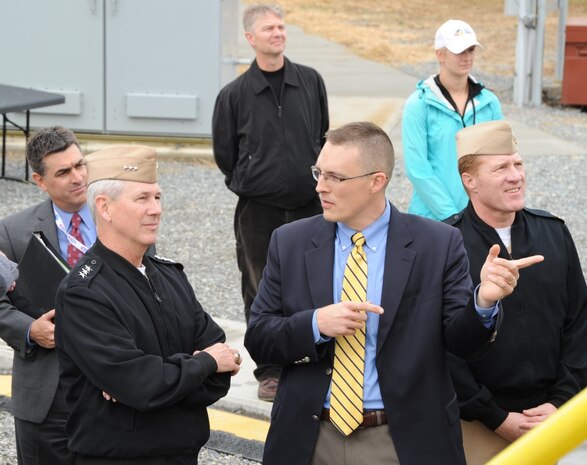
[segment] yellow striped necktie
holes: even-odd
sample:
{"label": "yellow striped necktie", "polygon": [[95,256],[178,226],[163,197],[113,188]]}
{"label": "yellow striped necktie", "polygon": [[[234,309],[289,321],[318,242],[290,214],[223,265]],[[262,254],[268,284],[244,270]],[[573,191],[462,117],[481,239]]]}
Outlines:
{"label": "yellow striped necktie", "polygon": [[[340,336],[336,338],[330,402],[330,420],[339,431],[346,436],[350,435],[363,421],[363,396],[365,345],[366,339],[365,324],[362,329],[356,331],[354,335],[348,336]],[[358,301],[363,302],[367,300],[367,261],[364,249],[365,239],[363,233],[359,232],[352,236],[353,248],[347,260],[343,280],[341,301]]]}

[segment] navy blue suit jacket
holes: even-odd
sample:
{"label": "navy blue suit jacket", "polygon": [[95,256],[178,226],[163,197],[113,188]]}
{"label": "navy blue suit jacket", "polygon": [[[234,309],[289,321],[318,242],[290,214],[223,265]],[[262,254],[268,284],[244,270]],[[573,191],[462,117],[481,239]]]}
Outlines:
{"label": "navy blue suit jacket", "polygon": [[[402,465],[465,465],[458,407],[445,356],[446,347],[466,358],[489,343],[493,332],[482,325],[473,305],[472,290],[467,257],[459,231],[442,223],[403,213],[392,207],[387,244],[381,301],[384,313],[380,318],[377,345],[376,364],[382,397],[389,423],[389,429]],[[319,418],[331,379],[334,341],[317,345],[313,341],[312,316],[315,309],[333,303],[333,273],[335,225],[318,216],[285,225],[275,231],[270,244],[267,263],[245,337],[245,345],[256,363],[282,364],[284,368],[272,412],[271,424],[264,451],[264,465],[304,465],[310,462],[319,430]]]}

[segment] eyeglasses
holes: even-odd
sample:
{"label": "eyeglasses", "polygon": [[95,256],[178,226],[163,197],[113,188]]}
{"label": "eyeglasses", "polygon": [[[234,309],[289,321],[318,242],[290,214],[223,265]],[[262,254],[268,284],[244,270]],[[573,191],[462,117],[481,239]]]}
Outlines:
{"label": "eyeglasses", "polygon": [[339,176],[332,173],[325,173],[315,166],[311,166],[311,170],[314,180],[318,181],[321,175],[326,183],[332,181],[337,183],[341,183],[349,180],[356,179],[372,175],[380,172],[379,170],[356,176],[348,177]]}

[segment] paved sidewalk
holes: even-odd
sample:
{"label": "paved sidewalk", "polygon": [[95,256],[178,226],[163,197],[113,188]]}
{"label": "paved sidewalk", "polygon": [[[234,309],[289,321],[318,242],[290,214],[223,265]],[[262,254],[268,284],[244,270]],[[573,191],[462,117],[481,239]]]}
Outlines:
{"label": "paved sidewalk", "polygon": [[222,319],[215,318],[215,320],[224,330],[226,334],[228,344],[232,347],[238,349],[242,357],[241,369],[237,375],[232,378],[231,383],[231,388],[227,396],[216,403],[215,406],[235,413],[241,413],[259,418],[269,420],[271,410],[273,403],[259,400],[257,396],[258,383],[253,374],[256,365],[252,360],[244,346],[243,342],[245,330],[245,323]]}

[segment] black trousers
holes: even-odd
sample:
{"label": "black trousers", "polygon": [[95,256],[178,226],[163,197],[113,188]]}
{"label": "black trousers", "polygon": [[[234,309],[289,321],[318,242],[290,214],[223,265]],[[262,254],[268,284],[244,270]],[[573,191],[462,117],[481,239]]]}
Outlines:
{"label": "black trousers", "polygon": [[113,459],[90,457],[78,457],[77,460],[76,465],[198,465],[198,459],[197,455],[184,455],[182,456],[154,457],[145,457],[133,459]]}
{"label": "black trousers", "polygon": [[51,464],[66,465],[75,465],[75,460],[67,446],[67,438],[65,428],[68,412],[62,389],[58,387],[54,400],[45,420],[39,424],[28,422],[15,417],[15,432],[16,436],[18,465],[47,465]]}
{"label": "black trousers", "polygon": [[[234,222],[234,227],[236,242],[236,253],[238,266],[241,273],[241,288],[244,304],[245,317],[247,324],[250,316],[250,309],[258,290],[258,288],[267,259],[268,248],[272,232],[278,227],[290,222],[323,213],[318,197],[308,204],[293,210],[289,210],[267,205],[244,197],[240,197],[235,211]],[[281,367],[269,365],[259,365],[255,371],[255,377],[259,380],[270,377],[280,377]]]}

